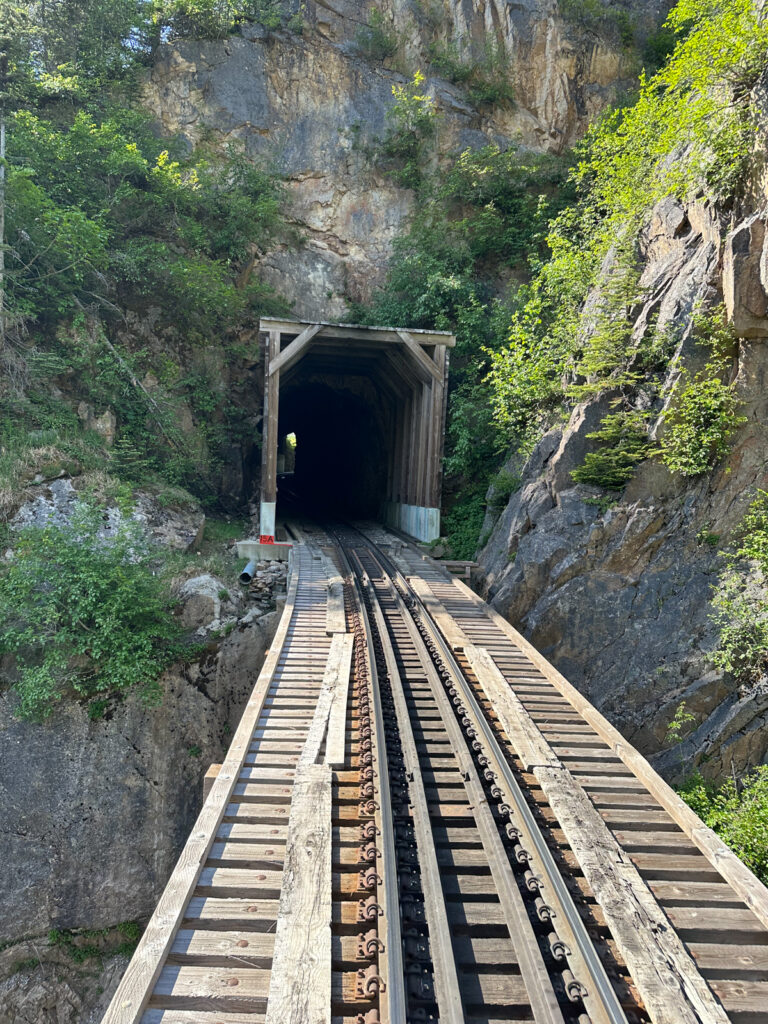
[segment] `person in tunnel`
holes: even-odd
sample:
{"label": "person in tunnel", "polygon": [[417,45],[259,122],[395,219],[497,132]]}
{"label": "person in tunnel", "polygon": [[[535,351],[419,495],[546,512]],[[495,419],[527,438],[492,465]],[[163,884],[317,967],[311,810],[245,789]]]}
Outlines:
{"label": "person in tunnel", "polygon": [[282,403],[280,436],[293,432],[296,437],[294,474],[282,481],[278,499],[282,505],[286,497],[305,513],[321,517],[364,518],[377,516],[385,497],[386,479],[386,457],[380,420],[364,399],[350,390],[333,388],[327,384],[315,383],[300,386],[287,392]]}

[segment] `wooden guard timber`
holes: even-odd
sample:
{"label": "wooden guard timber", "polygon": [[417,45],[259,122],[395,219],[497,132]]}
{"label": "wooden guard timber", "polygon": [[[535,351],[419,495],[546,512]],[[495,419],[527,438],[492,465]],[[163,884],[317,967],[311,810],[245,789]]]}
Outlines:
{"label": "wooden guard timber", "polygon": [[228,752],[164,893],[104,1018],[105,1024],[322,1024],[419,1020],[490,1022],[509,1020],[554,1024],[648,1021],[664,1024],[764,1024],[768,1017],[768,892],[600,714],[517,632],[463,583],[380,527],[319,529],[304,526],[294,549],[287,600],[278,631]]}

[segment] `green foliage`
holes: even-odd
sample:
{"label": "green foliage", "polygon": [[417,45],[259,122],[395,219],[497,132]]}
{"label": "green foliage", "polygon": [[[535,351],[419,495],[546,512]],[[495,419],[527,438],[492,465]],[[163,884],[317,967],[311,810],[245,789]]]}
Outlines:
{"label": "green foliage", "polygon": [[390,173],[401,186],[415,188],[421,183],[428,156],[428,143],[436,136],[437,110],[433,98],[422,90],[426,77],[418,70],[411,82],[403,86],[397,84],[392,86],[394,102],[387,112],[388,129],[381,143],[381,152],[396,164]]}
{"label": "green foliage", "polygon": [[[239,327],[252,326],[262,313],[285,311],[285,305],[251,273],[254,239],[262,244],[282,232],[282,185],[272,172],[249,161],[238,148],[217,155],[201,149],[187,154],[176,140],[160,140],[147,116],[108,102],[97,108],[48,103],[42,110],[18,109],[10,120],[6,223],[7,235],[5,297],[10,344],[2,348],[0,369],[13,385],[0,391],[0,415],[14,426],[0,431],[13,460],[0,452],[0,509],[8,500],[2,476],[20,476],[25,436],[48,430],[58,449],[72,450],[85,468],[98,452],[67,403],[51,400],[58,374],[69,373],[68,387],[92,402],[98,414],[109,408],[117,415],[118,437],[108,457],[112,473],[143,484],[159,473],[172,485],[185,484],[207,498],[220,446],[242,426],[242,419],[210,369],[184,373],[159,352],[128,352],[116,338],[122,309],[153,306],[163,311],[158,330],[170,329],[188,348],[215,344],[228,360],[238,359],[238,350],[227,339]],[[148,373],[162,382],[150,392],[139,383]],[[191,411],[195,425],[183,435],[177,425]]]}
{"label": "green foliage", "polygon": [[376,61],[383,61],[395,55],[398,49],[399,42],[393,26],[385,20],[384,16],[380,10],[374,8],[369,11],[367,23],[359,29],[356,38],[357,46],[368,59]]}
{"label": "green foliage", "polygon": [[734,675],[736,679],[748,683],[760,679],[768,666],[768,492],[759,489],[741,523],[735,548],[728,553],[725,567],[719,576],[712,599],[712,616],[719,629],[719,645],[713,655],[713,661],[716,666]]}
{"label": "green foliage", "polygon": [[470,99],[477,105],[492,105],[503,101],[512,102],[515,96],[510,78],[509,58],[503,41],[494,39],[486,42],[482,55],[479,59],[463,57],[454,41],[444,44],[432,43],[429,48],[429,58],[431,66],[441,75],[454,83],[464,85]]}
{"label": "green foliage", "polygon": [[506,507],[512,494],[520,488],[521,479],[518,474],[502,469],[489,481],[492,489],[488,505],[488,510],[497,516]]}
{"label": "green foliage", "polygon": [[141,935],[141,928],[136,921],[126,921],[118,924],[115,928],[93,929],[51,929],[47,935],[50,945],[63,949],[78,965],[93,957],[101,960],[104,956],[129,956],[134,952]]}
{"label": "green foliage", "polygon": [[8,303],[26,318],[44,324],[107,294],[111,277],[128,301],[133,295],[157,303],[182,327],[206,336],[226,328],[250,310],[269,307],[269,292],[255,283],[239,288],[235,273],[247,259],[252,238],[269,239],[280,226],[281,189],[275,176],[245,160],[241,152],[231,149],[223,159],[201,152],[176,160],[157,138],[148,119],[116,108],[106,119],[81,110],[63,125],[27,111],[18,112],[11,126],[12,144],[8,184]]}
{"label": "green foliage", "polygon": [[609,272],[601,281],[594,308],[585,311],[584,318],[588,331],[588,337],[581,351],[576,348],[575,374],[582,382],[571,385],[570,394],[579,401],[598,396],[606,390],[630,386],[638,381],[638,375],[628,368],[635,350],[632,342],[633,320],[632,313],[640,301],[639,270],[635,259],[634,246],[624,243],[618,250]]}
{"label": "green foliage", "polygon": [[[724,204],[738,194],[756,131],[755,113],[748,102],[748,92],[764,67],[768,30],[749,0],[681,0],[669,16],[666,31],[675,35],[676,45],[668,61],[653,77],[641,76],[638,100],[630,106],[610,112],[593,125],[577,149],[578,165],[571,180],[579,200],[552,220],[547,238],[549,257],[533,265],[533,281],[517,291],[507,345],[493,351],[488,379],[496,422],[512,443],[527,451],[569,400],[588,398],[607,389],[618,389],[630,411],[639,388],[657,396],[661,376],[667,366],[675,340],[666,332],[647,329],[643,338],[632,338],[633,305],[639,300],[634,241],[653,204],[668,194],[684,199],[698,193]],[[703,453],[711,466],[736,422],[732,392],[715,382],[693,408],[694,388],[679,429],[668,437],[682,442],[709,429]],[[624,477],[637,456],[634,441],[627,447],[624,467],[592,461],[592,480]]]}
{"label": "green foliage", "polygon": [[688,779],[679,790],[679,794],[707,825],[715,831],[761,881],[768,884],[768,766],[763,765],[750,772],[739,782],[729,778],[719,787],[707,782],[698,774]]}
{"label": "green foliage", "polygon": [[171,614],[166,584],[156,573],[156,557],[145,541],[138,525],[127,519],[118,523],[105,536],[102,514],[82,504],[68,526],[27,527],[17,535],[13,558],[0,572],[0,654],[10,656],[14,667],[12,685],[19,699],[17,710],[21,717],[39,720],[48,716],[67,691],[88,698],[119,694],[138,686],[147,703],[159,699],[157,680],[162,670],[180,654],[179,629]]}
{"label": "green foliage", "polygon": [[730,369],[729,351],[736,342],[732,332],[725,323],[724,312],[721,308],[708,317],[698,316],[695,320],[695,330],[713,350],[713,355],[703,370],[693,376],[683,368],[671,395],[670,409],[665,416],[665,429],[660,441],[661,458],[668,468],[685,476],[696,476],[708,471],[728,453],[730,439],[735,430],[747,420],[737,413],[740,405],[734,385],[727,380]]}
{"label": "green foliage", "polygon": [[686,710],[686,702],[682,701],[677,708],[667,728],[665,739],[665,743],[669,745],[677,744],[682,740],[683,736],[696,721],[696,716]]}
{"label": "green foliage", "polygon": [[714,533],[708,530],[701,530],[697,535],[696,539],[698,544],[704,544],[715,549],[718,545],[720,540],[720,534]]}
{"label": "green foliage", "polygon": [[604,35],[617,36],[624,47],[628,48],[632,46],[635,40],[635,25],[629,13],[622,7],[609,3],[604,0],[558,0],[558,8],[563,18],[585,31],[597,32]]}
{"label": "green foliage", "polygon": [[585,435],[602,443],[598,451],[586,453],[583,465],[572,471],[571,475],[577,483],[588,484],[614,490],[620,490],[633,475],[637,465],[652,454],[652,446],[647,434],[645,416],[640,412],[623,410],[604,417],[598,430]]}
{"label": "green foliage", "polygon": [[[154,0],[153,17],[155,24],[168,30],[172,38],[183,38],[187,37],[216,39],[223,38],[233,33],[241,23],[257,23],[269,30],[280,29],[288,5],[284,0]],[[297,18],[295,12],[291,18]]]}
{"label": "green foliage", "polygon": [[450,551],[451,558],[472,560],[478,547],[478,540],[485,514],[484,494],[479,488],[473,491],[467,490],[444,517],[443,528]]}
{"label": "green foliage", "polygon": [[738,191],[756,128],[747,95],[763,69],[768,30],[750,0],[680,0],[670,14],[667,26],[678,35],[678,43],[666,64],[651,79],[641,78],[639,98],[633,106],[610,113],[591,129],[582,148],[579,181],[590,191],[590,203],[607,214],[602,230],[608,238],[620,224],[634,224],[655,201],[670,193],[684,198],[702,189],[711,198],[726,198]]}

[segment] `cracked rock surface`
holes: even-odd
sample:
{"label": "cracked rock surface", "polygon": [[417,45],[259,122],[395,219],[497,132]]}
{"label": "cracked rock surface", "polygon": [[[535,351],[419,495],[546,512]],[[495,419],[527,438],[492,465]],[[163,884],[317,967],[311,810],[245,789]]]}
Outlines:
{"label": "cracked rock surface", "polygon": [[202,804],[202,777],[210,764],[222,760],[257,676],[277,624],[276,611],[237,625],[221,643],[212,643],[201,660],[183,668],[174,667],[162,676],[162,705],[146,709],[136,692],[107,711],[104,720],[90,721],[86,706],[65,702],[45,724],[34,724],[13,719],[9,694],[0,694],[0,859],[4,873],[0,894],[0,943],[57,928],[102,928],[127,920],[149,918]]}
{"label": "cracked rock surface", "polygon": [[[710,618],[712,589],[723,566],[722,556],[757,489],[768,487],[768,321],[762,318],[760,338],[753,319],[760,308],[760,269],[765,241],[766,209],[733,228],[710,207],[667,198],[656,207],[644,233],[643,303],[634,324],[637,338],[653,318],[680,331],[676,358],[694,374],[707,358],[691,337],[691,313],[698,301],[711,305],[723,296],[741,334],[735,368],[737,389],[747,421],[733,437],[730,455],[708,475],[690,479],[672,476],[657,460],[643,463],[615,505],[603,512],[596,503],[602,493],[595,488],[574,485],[571,474],[593,445],[587,436],[610,409],[611,395],[575,408],[566,426],[547,433],[523,467],[513,455],[507,467],[523,478],[497,522],[486,521],[490,535],[480,555],[483,595],[536,645],[665,775],[676,780],[696,766],[712,778],[740,771],[768,759],[768,680],[744,686],[713,668],[709,655],[717,644],[717,628]],[[682,700],[697,723],[681,745],[665,750],[667,728]],[[673,362],[662,387],[660,405],[663,410],[679,371]]]}

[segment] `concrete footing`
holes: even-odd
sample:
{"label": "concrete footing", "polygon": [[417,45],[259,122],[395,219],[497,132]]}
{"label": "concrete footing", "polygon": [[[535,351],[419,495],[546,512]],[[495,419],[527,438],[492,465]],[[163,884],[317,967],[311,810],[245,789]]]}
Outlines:
{"label": "concrete footing", "polygon": [[264,543],[255,539],[248,539],[237,543],[237,553],[239,558],[244,558],[255,561],[269,561],[274,560],[289,561],[290,554],[293,544],[281,542],[275,543]]}
{"label": "concrete footing", "polygon": [[401,531],[422,542],[430,542],[439,538],[440,534],[440,509],[392,502],[387,502],[384,508],[384,516],[385,524]]}

